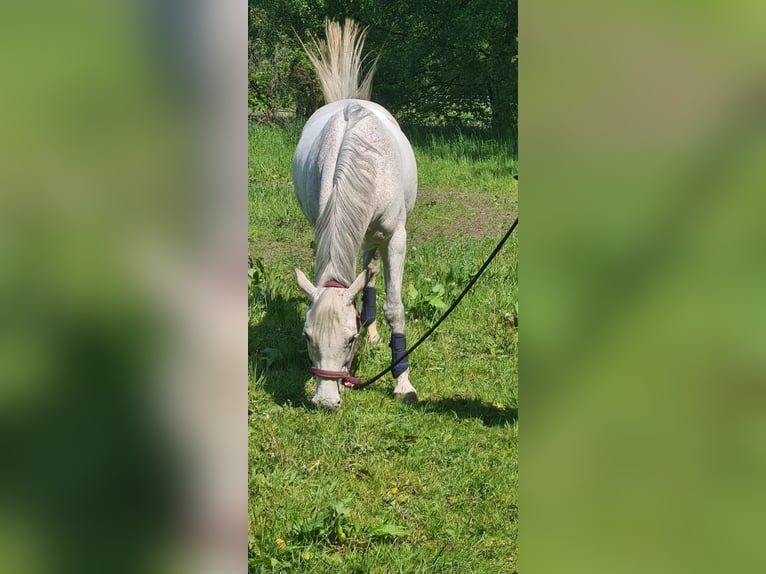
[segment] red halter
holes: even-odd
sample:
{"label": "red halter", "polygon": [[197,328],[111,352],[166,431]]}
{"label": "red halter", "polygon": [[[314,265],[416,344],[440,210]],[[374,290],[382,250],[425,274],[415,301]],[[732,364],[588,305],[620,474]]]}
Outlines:
{"label": "red halter", "polygon": [[[350,356],[348,361],[341,371],[333,371],[316,368],[312,366],[308,370],[315,376],[327,379],[336,379],[341,380],[346,387],[350,388],[354,388],[362,383],[362,379],[357,377],[351,376],[350,371],[356,352],[358,343],[359,331],[361,324],[358,312],[357,315],[357,335],[354,340]],[[323,287],[330,288],[339,288],[346,289],[346,286],[336,281],[328,281],[323,284]]]}

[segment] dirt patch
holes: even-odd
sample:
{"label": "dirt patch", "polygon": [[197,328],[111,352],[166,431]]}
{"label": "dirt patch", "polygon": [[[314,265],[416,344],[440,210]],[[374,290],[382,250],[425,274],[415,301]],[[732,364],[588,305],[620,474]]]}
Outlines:
{"label": "dirt patch", "polygon": [[434,189],[419,189],[416,205],[408,221],[408,243],[416,245],[426,243],[438,236],[462,238],[478,238],[499,235],[506,231],[517,212],[518,204],[517,199],[504,194],[454,191]]}
{"label": "dirt patch", "polygon": [[289,243],[282,241],[255,239],[249,239],[248,254],[251,260],[261,259],[265,265],[270,266],[283,261],[291,261],[291,267],[300,267],[304,269],[309,269],[313,263],[313,253],[310,243],[310,239],[304,242],[297,240]]}
{"label": "dirt patch", "polygon": [[[447,238],[477,238],[499,236],[507,230],[517,212],[518,204],[516,198],[505,194],[478,192],[468,192],[434,189],[420,189],[415,207],[407,223],[409,245],[420,245],[428,243],[438,237]],[[312,258],[311,241],[312,235],[308,230],[301,236],[282,241],[250,236],[249,253],[252,258],[261,258],[267,265],[285,260],[293,261],[292,265],[302,266],[308,270]]]}

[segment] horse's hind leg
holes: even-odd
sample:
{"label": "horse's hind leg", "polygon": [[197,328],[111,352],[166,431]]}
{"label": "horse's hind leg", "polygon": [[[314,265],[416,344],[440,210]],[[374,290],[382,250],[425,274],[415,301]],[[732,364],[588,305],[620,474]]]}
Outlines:
{"label": "horse's hind leg", "polygon": [[386,302],[384,306],[384,314],[392,332],[390,346],[392,350],[392,375],[396,381],[394,395],[407,401],[417,402],[417,391],[409,381],[409,367],[407,358],[400,360],[406,349],[406,339],[404,334],[405,314],[401,296],[401,290],[406,249],[406,230],[402,227],[393,236],[383,254],[383,258],[386,289]]}
{"label": "horse's hind leg", "polygon": [[381,340],[377,330],[376,319],[376,290],[375,285],[376,279],[380,266],[380,256],[376,248],[363,253],[363,265],[366,270],[366,282],[363,291],[361,319],[362,325],[366,327],[366,336],[368,341],[372,343],[379,343]]}

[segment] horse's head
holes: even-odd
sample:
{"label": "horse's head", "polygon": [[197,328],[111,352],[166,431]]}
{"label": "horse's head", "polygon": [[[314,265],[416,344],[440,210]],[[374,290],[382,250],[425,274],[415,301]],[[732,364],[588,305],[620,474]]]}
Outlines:
{"label": "horse's head", "polygon": [[343,384],[344,374],[348,375],[358,331],[357,312],[353,301],[365,284],[365,271],[361,273],[348,288],[320,286],[314,286],[304,273],[295,269],[298,285],[310,297],[310,305],[307,311],[304,328],[304,335],[307,341],[309,355],[312,363],[312,371],[317,381],[317,391],[312,400],[316,405],[333,409],[339,408],[341,404],[340,391]]}

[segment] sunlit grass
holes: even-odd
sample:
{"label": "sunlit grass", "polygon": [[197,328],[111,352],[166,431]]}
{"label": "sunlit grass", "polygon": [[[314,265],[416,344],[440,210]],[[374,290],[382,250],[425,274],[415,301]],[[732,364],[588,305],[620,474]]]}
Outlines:
{"label": "sunlit grass", "polygon": [[509,136],[486,130],[476,129],[405,127],[404,131],[413,145],[418,163],[419,184],[424,187],[432,187],[463,191],[481,191],[506,192],[510,190],[512,177],[517,174],[517,163],[513,156],[513,142]]}
{"label": "sunlit grass", "polygon": [[[297,287],[291,270],[298,265],[311,275],[313,233],[300,212],[289,181],[289,163],[300,130],[258,126],[250,129],[250,257],[254,261],[250,287],[250,479],[250,570],[293,572],[514,572],[517,565],[517,477],[518,333],[512,318],[518,314],[516,278],[517,244],[514,237],[455,312],[411,358],[411,379],[419,391],[420,405],[413,407],[392,399],[393,380],[388,376],[364,391],[345,391],[341,410],[332,414],[310,408],[313,383],[306,369],[308,359],[301,331],[307,301]],[[429,326],[440,310],[433,296],[449,304],[497,243],[500,233],[481,234],[458,208],[441,198],[436,188],[477,194],[469,196],[508,222],[517,196],[510,175],[503,181],[500,171],[513,168],[510,151],[499,142],[452,139],[450,133],[423,139],[417,133],[412,139],[418,156],[424,200],[410,216],[415,239],[409,246],[404,285],[408,340],[412,344]],[[368,378],[387,365],[391,355],[387,346],[361,345],[356,363],[356,374]],[[384,294],[382,275],[378,285],[378,310],[380,333],[386,341],[390,334],[381,312]]]}

